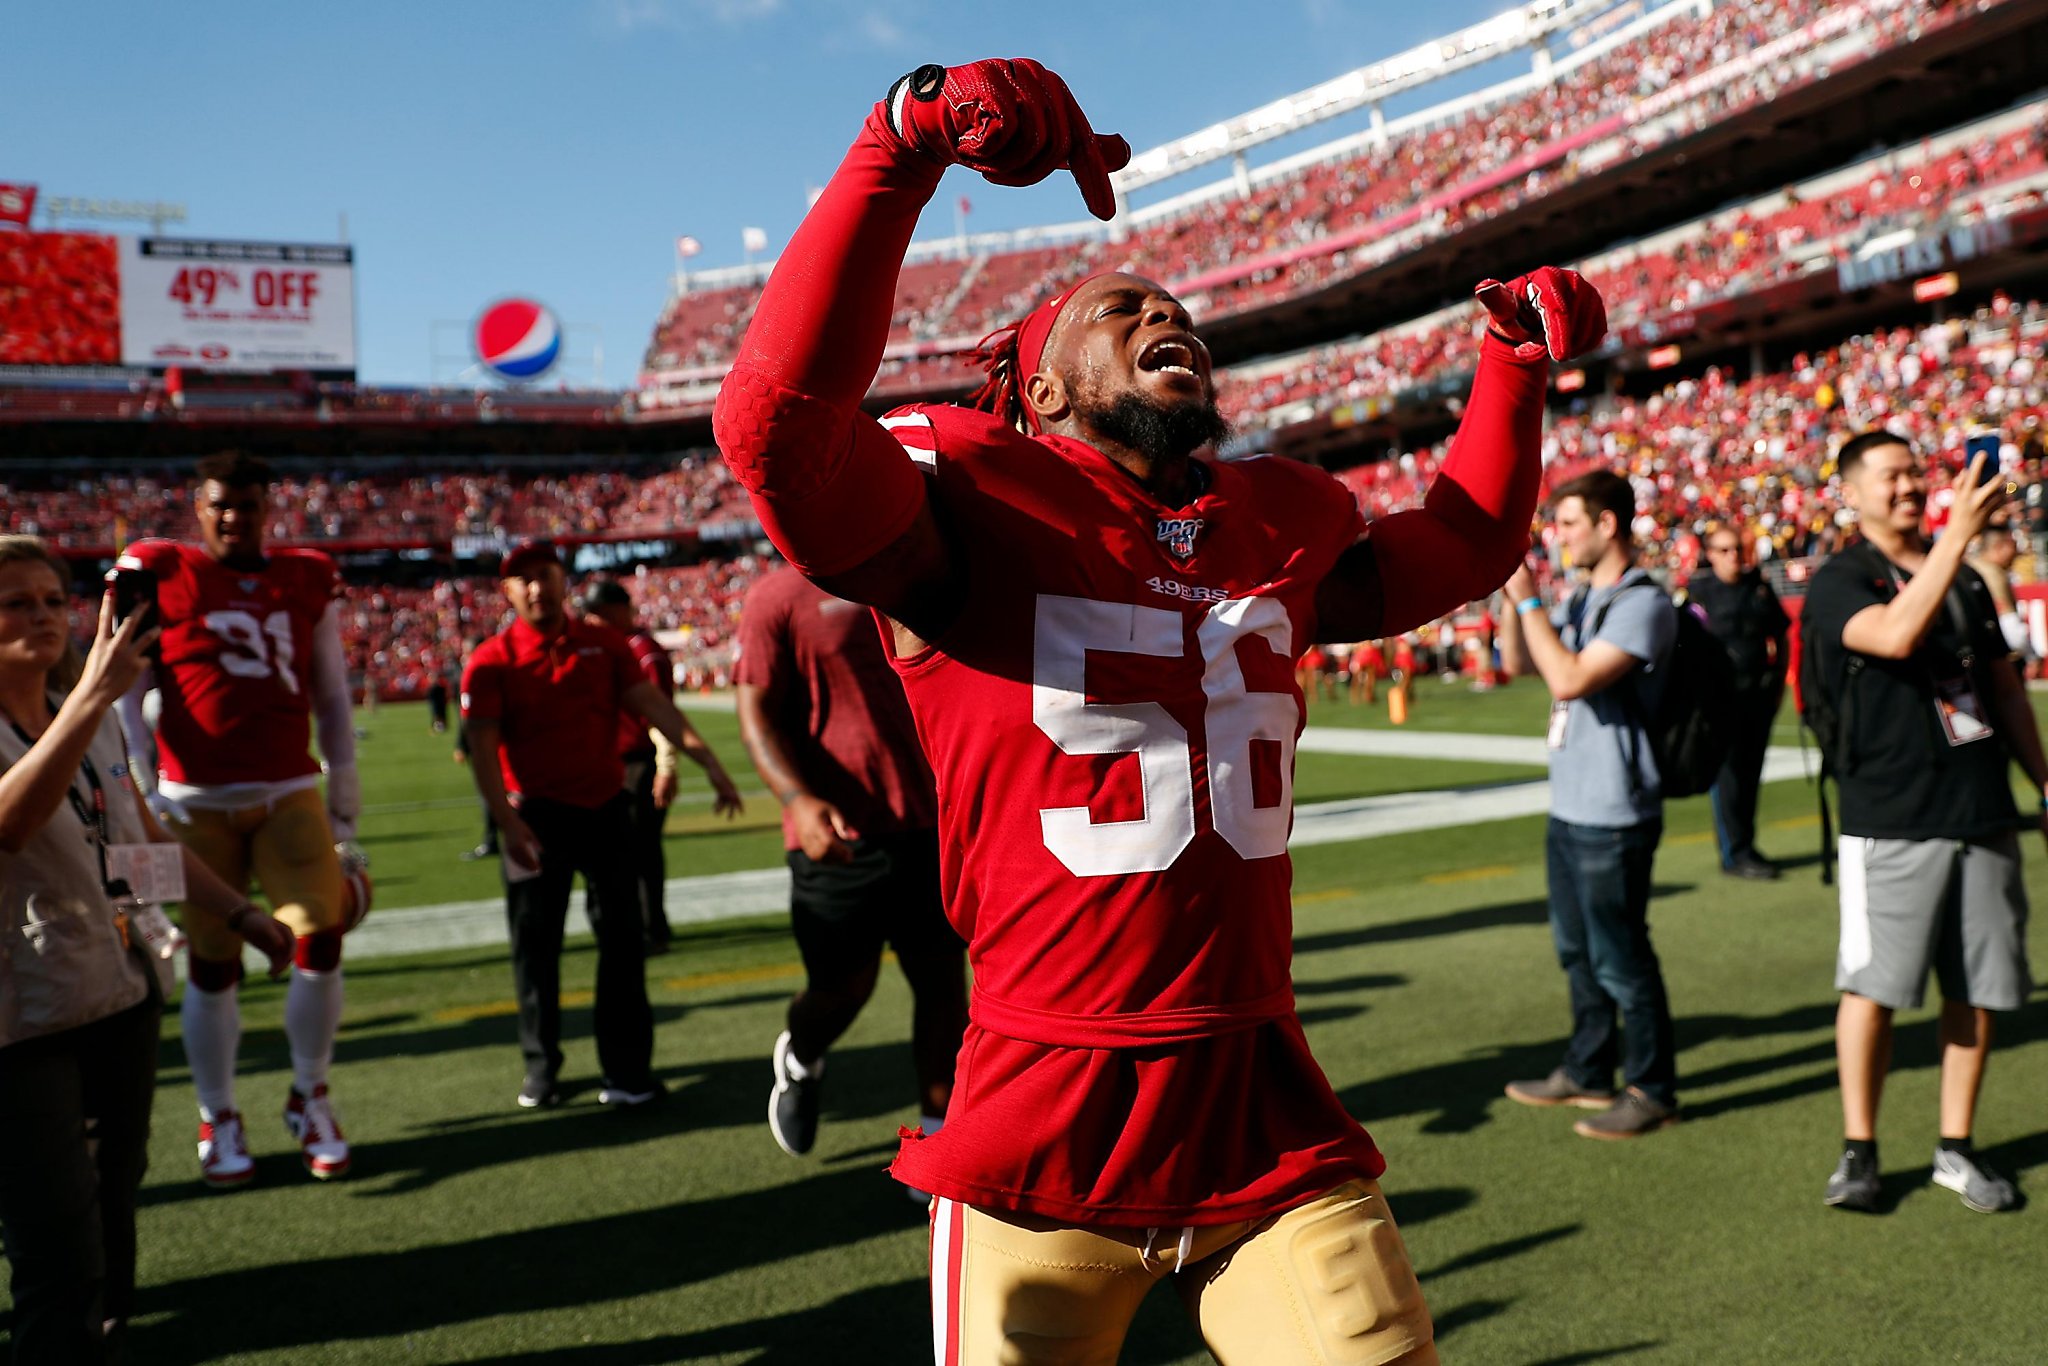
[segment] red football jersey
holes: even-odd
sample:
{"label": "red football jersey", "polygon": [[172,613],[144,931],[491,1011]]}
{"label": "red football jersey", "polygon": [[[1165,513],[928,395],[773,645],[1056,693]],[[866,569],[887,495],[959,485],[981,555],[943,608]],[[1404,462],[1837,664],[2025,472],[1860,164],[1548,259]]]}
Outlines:
{"label": "red football jersey", "polygon": [[311,664],[315,627],[341,590],[337,567],[325,553],[301,549],[273,550],[261,569],[239,570],[217,561],[200,546],[144,540],[126,548],[121,561],[154,571],[164,627],[156,679],[163,701],[157,736],[163,778],[196,786],[282,781],[319,773],[321,767],[311,754]]}
{"label": "red football jersey", "polygon": [[1365,529],[1350,493],[1320,470],[1286,461],[1205,462],[1209,487],[1187,507],[1166,508],[1092,446],[1059,437],[1025,437],[979,411],[919,405],[883,419],[923,468],[969,587],[962,615],[926,652],[896,662],[938,783],[945,906],[968,945],[975,978],[973,1017],[946,1126],[935,1137],[907,1140],[894,1169],[906,1183],[964,1201],[1085,1223],[1223,1223],[1277,1210],[1384,1164],[1311,1059],[1292,1009],[1290,863],[1294,747],[1306,715],[1292,669],[1312,638],[1314,589]]}
{"label": "red football jersey", "polygon": [[[747,593],[742,614],[734,672],[735,683],[762,688],[764,708],[798,774],[816,795],[838,808],[857,835],[876,836],[931,829],[937,824],[933,782],[901,684],[888,665],[886,648],[870,611],[828,594],[787,565],[762,576]],[[800,847],[791,810],[785,807],[782,819],[786,849]]]}

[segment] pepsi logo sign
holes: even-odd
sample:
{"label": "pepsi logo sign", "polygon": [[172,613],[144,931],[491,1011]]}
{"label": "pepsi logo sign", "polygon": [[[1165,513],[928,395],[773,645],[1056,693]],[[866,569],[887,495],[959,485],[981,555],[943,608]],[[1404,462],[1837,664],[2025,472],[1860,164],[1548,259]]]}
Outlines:
{"label": "pepsi logo sign", "polygon": [[472,331],[473,350],[479,365],[503,379],[517,381],[531,380],[543,374],[555,364],[561,354],[561,329],[553,313],[543,305],[527,299],[511,298],[493,303],[478,316]]}

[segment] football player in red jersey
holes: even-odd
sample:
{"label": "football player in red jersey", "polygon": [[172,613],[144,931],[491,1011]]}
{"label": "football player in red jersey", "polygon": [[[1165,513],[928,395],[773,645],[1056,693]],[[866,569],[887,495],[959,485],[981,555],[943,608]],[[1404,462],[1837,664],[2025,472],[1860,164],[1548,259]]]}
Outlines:
{"label": "football player in red jersey", "polygon": [[[341,956],[344,885],[335,842],[353,839],[360,802],[349,691],[338,616],[339,574],[328,555],[304,548],[265,552],[263,537],[270,468],[247,453],[223,452],[200,461],[195,501],[201,544],[143,541],[126,548],[118,565],[154,572],[163,631],[159,659],[124,699],[120,714],[150,803],[171,829],[229,884],[246,892],[253,872],[275,915],[296,934],[295,966],[286,994],[285,1026],[294,1072],[283,1115],[312,1175],[327,1180],[347,1173],[351,1152],[328,1096],[328,1073],[343,1007]],[[199,1157],[202,1177],[215,1188],[239,1187],[255,1173],[233,1087],[240,1028],[241,940],[202,920],[189,925],[189,980],[181,1005],[183,1038],[200,1106]],[[153,689],[161,699],[154,728],[145,719],[144,696]],[[327,772],[322,798],[322,765],[308,750],[315,727]]]}
{"label": "football player in red jersey", "polygon": [[1145,1290],[1170,1272],[1222,1363],[1434,1362],[1430,1317],[1376,1181],[1385,1164],[1312,1059],[1292,1004],[1290,862],[1292,752],[1304,715],[1292,668],[1310,643],[1398,634],[1496,588],[1521,559],[1536,502],[1546,360],[1585,352],[1605,333],[1600,298],[1575,274],[1549,268],[1478,291],[1491,325],[1459,434],[1422,507],[1365,525],[1347,490],[1319,470],[1274,458],[1226,463],[1204,453],[1221,435],[1207,353],[1182,305],[1156,283],[1125,273],[1095,275],[1052,299],[987,348],[991,378],[970,407],[917,406],[874,420],[859,409],[883,354],[897,270],[919,213],[951,163],[1018,185],[1069,168],[1099,218],[1115,212],[1109,176],[1129,155],[1121,138],[1097,136],[1057,75],[1022,59],[912,72],[877,107],[768,283],[715,413],[719,445],[779,548],[828,592],[877,607],[938,783],[945,906],[970,947],[975,992],[946,1127],[930,1138],[907,1132],[894,1173],[932,1192],[933,1352],[940,1363],[1111,1361]]}

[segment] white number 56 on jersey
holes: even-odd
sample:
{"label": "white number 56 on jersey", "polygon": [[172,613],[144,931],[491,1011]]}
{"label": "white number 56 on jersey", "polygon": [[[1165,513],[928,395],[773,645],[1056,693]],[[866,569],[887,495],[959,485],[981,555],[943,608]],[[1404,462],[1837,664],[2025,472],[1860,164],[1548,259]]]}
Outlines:
{"label": "white number 56 on jersey", "polygon": [[[1173,610],[1041,594],[1037,603],[1033,660],[1033,720],[1063,753],[1074,755],[1136,754],[1142,778],[1144,815],[1136,820],[1097,822],[1086,806],[1041,809],[1042,836],[1048,849],[1076,876],[1097,876],[1162,871],[1171,865],[1196,836],[1192,748],[1185,728],[1158,702],[1105,704],[1086,701],[1086,657],[1090,651],[1172,658],[1183,657],[1183,615]],[[1218,602],[1205,613],[1196,633],[1203,660],[1208,775],[1214,828],[1246,860],[1276,856],[1285,851],[1291,810],[1297,704],[1291,693],[1247,691],[1235,646],[1246,635],[1262,636],[1279,656],[1291,659],[1291,624],[1283,604],[1270,597],[1248,597]],[[1257,806],[1252,781],[1253,741],[1263,739],[1280,745],[1280,795],[1276,805]]]}

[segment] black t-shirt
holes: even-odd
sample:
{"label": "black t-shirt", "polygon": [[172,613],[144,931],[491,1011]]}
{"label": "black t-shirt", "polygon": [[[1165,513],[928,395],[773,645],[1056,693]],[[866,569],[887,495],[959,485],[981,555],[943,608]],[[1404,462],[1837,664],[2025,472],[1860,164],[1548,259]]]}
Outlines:
{"label": "black t-shirt", "polygon": [[1687,586],[1687,598],[1705,612],[1708,629],[1724,644],[1732,661],[1737,687],[1745,691],[1762,691],[1782,685],[1782,671],[1772,665],[1768,643],[1785,635],[1791,625],[1778,599],[1758,569],[1743,572],[1733,584],[1725,583],[1711,573],[1694,576]]}
{"label": "black t-shirt", "polygon": [[1911,576],[1893,565],[1866,542],[1859,542],[1829,560],[1813,577],[1802,610],[1802,648],[1813,652],[1841,723],[1844,750],[1835,757],[1841,792],[1841,830],[1844,835],[1898,839],[1969,838],[2013,829],[2020,823],[2009,785],[2010,750],[1996,732],[1962,743],[1951,742],[1950,734],[1967,735],[1976,729],[1965,716],[1944,720],[1944,705],[1966,700],[1959,687],[1974,692],[1977,716],[1991,718],[1990,669],[2010,654],[1998,626],[1996,607],[1982,579],[1966,566],[1959,568],[1954,588],[1965,604],[1974,669],[1966,671],[1962,661],[1965,645],[1947,603],[1937,613],[1926,641],[1906,660],[1865,657],[1860,675],[1845,688],[1849,652],[1841,645],[1845,624],[1866,606],[1888,603]]}

